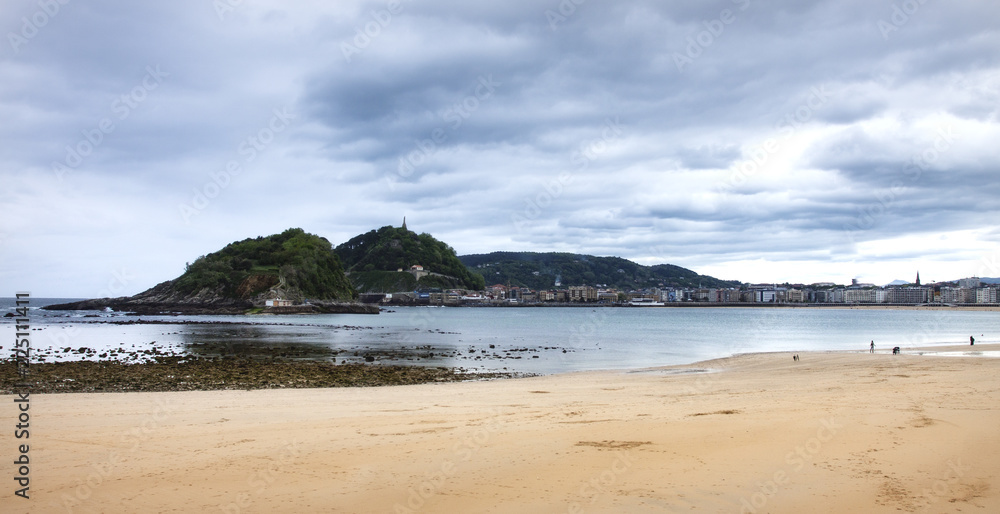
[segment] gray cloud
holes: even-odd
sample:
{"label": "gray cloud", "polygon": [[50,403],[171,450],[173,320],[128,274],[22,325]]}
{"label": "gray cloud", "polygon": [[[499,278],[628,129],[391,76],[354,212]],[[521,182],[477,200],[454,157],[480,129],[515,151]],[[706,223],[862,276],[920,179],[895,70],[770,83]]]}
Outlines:
{"label": "gray cloud", "polygon": [[[385,1],[291,6],[276,2],[244,3],[220,15],[211,3],[191,1],[152,5],[106,0],[64,6],[41,27],[25,27],[23,18],[39,17],[36,3],[17,3],[0,14],[7,45],[0,49],[0,113],[7,122],[0,129],[0,202],[8,215],[0,223],[0,288],[32,287],[47,295],[94,296],[117,266],[133,270],[127,294],[176,276],[185,262],[234,240],[300,226],[337,242],[407,216],[411,228],[432,233],[465,254],[501,250],[573,251],[687,265],[746,280],[793,280],[886,273],[876,258],[946,277],[995,248],[1000,126],[1000,12],[979,2],[926,3],[902,20],[891,5],[857,1],[586,2],[560,12],[560,2],[409,2],[391,14]],[[275,110],[288,112],[288,123],[273,124]],[[942,144],[941,130],[958,134]],[[151,83],[148,69],[163,70]]]}

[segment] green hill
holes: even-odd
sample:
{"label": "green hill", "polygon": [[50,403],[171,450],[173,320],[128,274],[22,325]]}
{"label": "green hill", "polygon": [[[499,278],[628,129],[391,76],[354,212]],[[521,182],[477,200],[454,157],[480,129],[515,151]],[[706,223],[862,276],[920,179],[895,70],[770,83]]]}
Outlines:
{"label": "green hill", "polygon": [[[353,285],[361,292],[391,292],[412,290],[423,287],[457,288],[479,290],[484,288],[483,277],[467,268],[458,258],[454,250],[446,244],[425,233],[417,234],[405,228],[386,226],[360,235],[336,247],[335,251],[343,263]],[[417,279],[407,271],[414,265],[421,265],[429,274]]]}
{"label": "green hill", "polygon": [[140,314],[238,314],[264,307],[267,300],[280,298],[296,304],[309,299],[308,305],[276,307],[288,313],[301,312],[330,313],[336,312],[377,313],[378,308],[355,303],[359,295],[347,279],[340,262],[329,241],[294,227],[279,234],[233,242],[220,250],[200,257],[185,266],[185,272],[178,278],[166,281],[131,297],[93,299],[47,306],[47,310],[98,310],[107,308]]}
{"label": "green hill", "polygon": [[331,243],[323,238],[294,227],[279,234],[234,242],[219,251],[200,257],[186,266],[185,273],[173,282],[173,289],[184,295],[193,295],[206,290],[225,298],[249,300],[272,289],[280,290],[282,297],[295,300],[306,298],[318,300],[351,301],[357,298],[357,293],[346,278],[338,256],[333,252]]}
{"label": "green hill", "polygon": [[[489,284],[502,283],[535,289],[602,284],[621,289],[638,289],[656,287],[739,287],[740,281],[727,281],[704,275],[700,275],[692,270],[669,264],[646,266],[618,257],[602,257],[565,253],[495,252],[487,254],[461,255],[460,260],[471,269],[482,274]],[[555,286],[557,278],[562,286]]]}

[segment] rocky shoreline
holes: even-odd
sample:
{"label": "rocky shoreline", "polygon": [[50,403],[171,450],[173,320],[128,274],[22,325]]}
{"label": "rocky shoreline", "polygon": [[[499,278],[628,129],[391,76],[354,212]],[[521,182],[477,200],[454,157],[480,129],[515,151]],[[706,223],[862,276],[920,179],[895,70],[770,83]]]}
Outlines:
{"label": "rocky shoreline", "polygon": [[126,363],[115,360],[31,363],[29,376],[26,380],[17,375],[15,363],[8,359],[0,361],[0,394],[13,394],[14,384],[29,383],[33,393],[147,392],[348,387],[364,387],[510,378],[529,376],[521,373],[471,372],[459,368],[402,366],[391,366],[376,364],[339,364],[328,362],[294,360],[288,361],[231,357],[209,358],[190,356],[159,356],[149,362]]}
{"label": "rocky shoreline", "polygon": [[[247,291],[241,291],[239,295],[225,294],[220,290],[212,290],[206,287],[195,293],[182,293],[177,286],[177,280],[163,282],[132,297],[101,298],[44,306],[45,310],[111,310],[138,315],[229,315],[249,313],[302,314],[347,313],[366,314],[379,314],[378,306],[331,297],[327,299],[305,298],[298,289],[274,287],[264,293],[252,295]],[[284,298],[297,304],[285,307],[265,307],[267,299]]]}
{"label": "rocky shoreline", "polygon": [[107,308],[132,315],[237,315],[253,312],[260,314],[378,314],[379,306],[359,303],[331,302],[316,302],[308,304],[285,307],[273,307],[257,308],[252,302],[239,300],[206,303],[196,302],[138,302],[128,297],[93,299],[41,307],[45,310],[59,311],[72,310],[103,310]]}

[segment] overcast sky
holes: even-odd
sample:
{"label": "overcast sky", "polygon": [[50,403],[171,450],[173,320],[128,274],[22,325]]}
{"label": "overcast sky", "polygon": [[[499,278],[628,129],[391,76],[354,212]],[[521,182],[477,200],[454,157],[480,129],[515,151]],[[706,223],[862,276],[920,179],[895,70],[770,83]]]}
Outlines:
{"label": "overcast sky", "polygon": [[721,278],[755,282],[887,282],[896,279],[950,280],[972,275],[1000,276],[1000,10],[994,1],[749,0],[600,2],[595,0],[476,2],[440,0],[354,2],[221,0],[154,1],[7,1],[0,13],[0,208],[0,297],[28,289],[38,296],[84,297],[131,295],[181,274],[185,263],[234,241],[300,226],[337,244],[365,231],[406,220],[410,230],[430,233],[464,254],[502,250],[561,251],[625,257],[644,264],[672,263]]}

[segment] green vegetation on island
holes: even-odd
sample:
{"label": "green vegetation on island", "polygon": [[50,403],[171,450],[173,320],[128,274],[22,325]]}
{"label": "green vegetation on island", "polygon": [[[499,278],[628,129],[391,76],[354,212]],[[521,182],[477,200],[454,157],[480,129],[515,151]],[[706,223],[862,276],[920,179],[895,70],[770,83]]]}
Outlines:
{"label": "green vegetation on island", "polygon": [[655,287],[740,287],[740,281],[728,281],[705,275],[700,275],[692,270],[669,264],[646,266],[618,257],[603,257],[566,253],[494,252],[486,254],[462,255],[460,260],[471,269],[482,274],[488,283],[526,287],[540,290],[581,285],[603,285],[623,290],[628,290]]}
{"label": "green vegetation on island", "polygon": [[339,259],[328,240],[295,227],[279,234],[233,242],[220,250],[200,257],[185,266],[185,272],[178,278],[166,281],[131,297],[93,299],[47,306],[47,310],[98,310],[107,308],[139,314],[230,314],[267,312],[280,314],[349,312],[362,313],[378,313],[377,307],[357,303],[358,293],[347,279]]}
{"label": "green vegetation on island", "polygon": [[280,288],[286,298],[297,297],[320,300],[351,301],[357,299],[357,293],[346,278],[340,260],[327,239],[306,232],[299,228],[293,228],[276,235],[247,239],[229,244],[221,250],[201,257],[186,266],[185,273],[174,281],[174,288],[180,293],[188,295],[207,290],[228,298],[251,299],[274,288]]}
{"label": "green vegetation on island", "polygon": [[[352,284],[361,292],[387,292],[410,291],[420,288],[457,288],[475,290],[481,290],[486,286],[483,277],[467,268],[459,259],[451,247],[426,233],[418,234],[401,227],[387,226],[359,235],[335,248],[346,269]],[[422,273],[410,273],[412,266],[422,266]]]}

